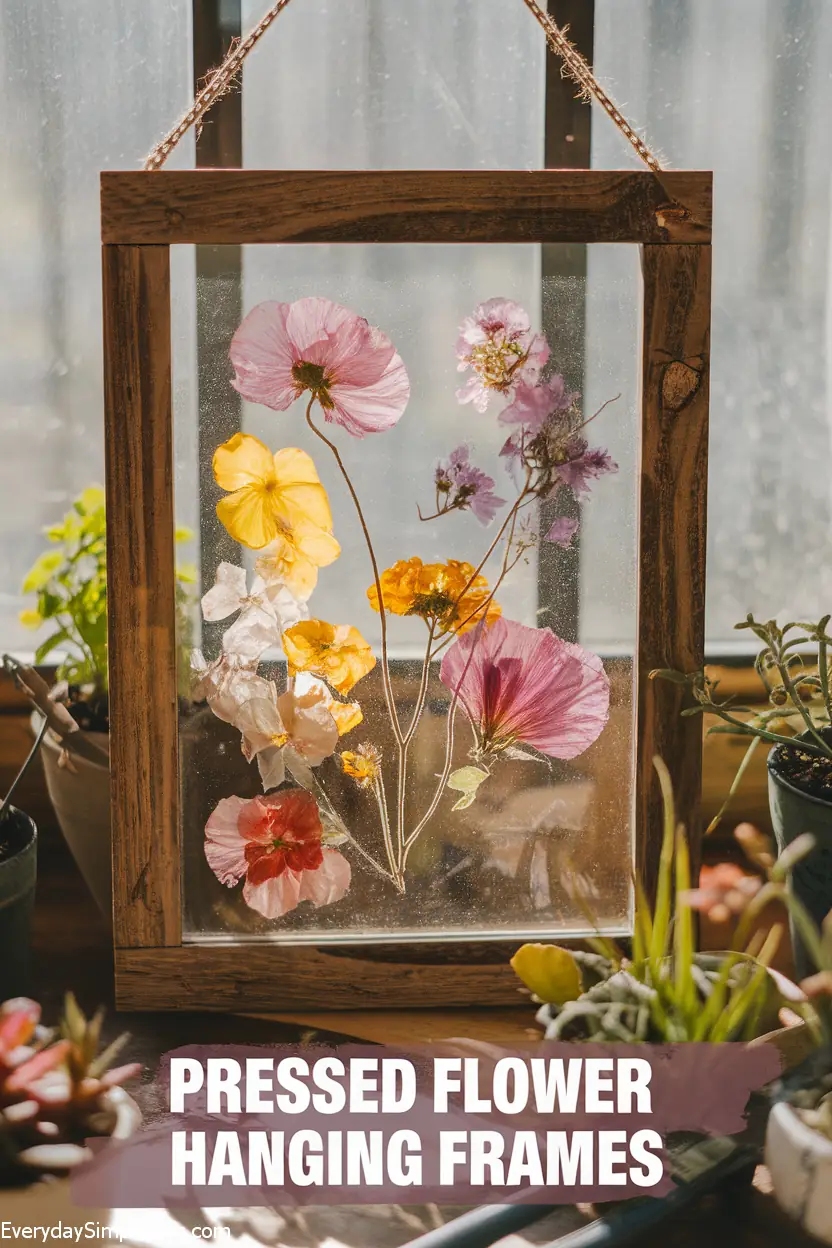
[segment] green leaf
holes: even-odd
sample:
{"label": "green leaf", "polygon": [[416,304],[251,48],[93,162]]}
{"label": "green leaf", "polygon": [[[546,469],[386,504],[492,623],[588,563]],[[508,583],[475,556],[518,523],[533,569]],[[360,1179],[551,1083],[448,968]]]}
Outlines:
{"label": "green leaf", "polygon": [[60,629],[44,641],[35,651],[35,663],[39,664],[59,645],[70,638],[65,629]]}
{"label": "green leaf", "polygon": [[527,988],[544,1003],[561,1005],[567,1002],[576,1000],[581,994],[583,987],[579,965],[571,952],[556,945],[524,944],[510,960],[510,965]]}
{"label": "green leaf", "polygon": [[473,804],[480,786],[489,776],[489,772],[475,766],[465,766],[451,773],[447,782],[447,787],[463,794],[453,807],[452,810],[464,810]]}
{"label": "green leaf", "polygon": [[195,533],[188,526],[177,526],[175,530],[175,541],[177,544],[187,542],[193,539]]}

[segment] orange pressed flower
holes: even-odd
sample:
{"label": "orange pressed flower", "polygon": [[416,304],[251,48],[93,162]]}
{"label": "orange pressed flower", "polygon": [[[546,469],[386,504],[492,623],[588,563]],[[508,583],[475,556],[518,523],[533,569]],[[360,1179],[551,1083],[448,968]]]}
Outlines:
{"label": "orange pressed flower", "polygon": [[357,751],[343,751],[340,756],[345,774],[353,778],[360,788],[370,787],[377,779],[380,771],[381,761],[381,752],[371,744],[363,743],[358,746]]}
{"label": "orange pressed flower", "polygon": [[291,675],[301,671],[320,676],[333,688],[346,695],[362,677],[372,670],[376,662],[370,646],[356,628],[346,625],[335,625],[316,619],[303,621],[284,631],[282,639]]}
{"label": "orange pressed flower", "polygon": [[[380,579],[385,610],[398,615],[416,615],[435,624],[438,633],[456,632],[465,633],[485,616],[488,626],[501,615],[501,607],[490,598],[491,591],[484,576],[475,574],[474,566],[466,562],[451,559],[447,563],[424,564],[419,557],[399,561],[382,573]],[[374,584],[366,592],[373,610],[379,610],[378,592]]]}

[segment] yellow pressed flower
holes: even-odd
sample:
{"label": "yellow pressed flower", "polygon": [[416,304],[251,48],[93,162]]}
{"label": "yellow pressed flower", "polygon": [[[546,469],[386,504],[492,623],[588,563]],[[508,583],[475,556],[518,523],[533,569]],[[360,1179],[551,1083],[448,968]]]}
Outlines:
{"label": "yellow pressed flower", "polygon": [[346,625],[333,625],[324,621],[313,619],[298,623],[284,632],[282,639],[291,674],[302,671],[321,676],[338,692],[345,694],[375,666],[376,660],[371,648],[356,628]]}
{"label": "yellow pressed flower", "polygon": [[332,559],[337,557],[338,548],[331,535],[332,517],[328,499],[310,456],[297,448],[284,448],[273,454],[258,438],[238,432],[214,451],[213,470],[218,485],[230,493],[217,504],[217,515],[232,537],[247,547],[258,550],[279,538],[287,540],[290,534],[292,544],[313,563],[317,562],[311,551],[320,551],[322,536]]}
{"label": "yellow pressed flower", "polygon": [[43,618],[37,610],[31,609],[24,609],[19,614],[19,621],[25,627],[33,630],[39,628],[43,622]]}
{"label": "yellow pressed flower", "polygon": [[256,560],[256,570],[268,583],[277,580],[283,581],[296,599],[303,602],[309,598],[317,582],[319,568],[331,564],[340,555],[340,545],[331,534],[322,529],[315,531],[311,527],[308,531],[288,530],[279,534],[271,548]]}
{"label": "yellow pressed flower", "polygon": [[[386,610],[399,615],[416,615],[436,625],[439,632],[466,632],[480,621],[484,614],[489,625],[501,615],[501,607],[491,598],[487,578],[476,574],[474,566],[466,562],[451,559],[447,563],[425,564],[417,557],[399,561],[380,575],[383,602]],[[377,588],[374,584],[367,591],[368,600],[375,611],[379,609]]]}
{"label": "yellow pressed flower", "polygon": [[342,703],[333,700],[329,708],[330,713],[335,721],[340,736],[345,735],[359,725],[363,719],[363,713],[358,703]]}
{"label": "yellow pressed flower", "polygon": [[379,775],[381,763],[381,752],[375,747],[366,743],[361,743],[356,752],[348,751],[342,752],[340,756],[345,774],[354,779],[359,787],[364,788],[368,787],[375,782]]}

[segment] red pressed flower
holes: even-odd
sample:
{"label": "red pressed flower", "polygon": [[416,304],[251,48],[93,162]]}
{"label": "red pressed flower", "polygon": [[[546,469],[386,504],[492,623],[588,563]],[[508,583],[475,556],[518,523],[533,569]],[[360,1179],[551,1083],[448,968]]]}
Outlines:
{"label": "red pressed flower", "polygon": [[243,896],[248,905],[270,919],[279,917],[306,899],[318,906],[341,899],[350,885],[350,865],[338,851],[322,844],[323,831],[315,798],[304,789],[290,789],[248,800],[236,797],[221,800],[207,822],[205,852],[209,865],[222,883],[232,886],[245,876]]}

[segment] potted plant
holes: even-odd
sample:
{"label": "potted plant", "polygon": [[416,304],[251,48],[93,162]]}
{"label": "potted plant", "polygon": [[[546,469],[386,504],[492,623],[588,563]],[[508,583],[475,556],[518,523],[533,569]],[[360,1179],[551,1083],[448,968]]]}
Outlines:
{"label": "potted plant", "polygon": [[135,1132],[141,1120],[139,1108],[121,1085],[140,1072],[138,1064],[112,1066],[128,1038],[123,1035],[103,1050],[99,1049],[103,1012],[87,1020],[71,994],[67,995],[64,1016],[56,1032],[42,1027],[38,1003],[23,997],[0,1004],[0,1206],[4,1221],[14,1226],[50,1225],[83,1226],[91,1221],[105,1222],[108,1210],[79,1208],[70,1200],[69,1173],[91,1155],[84,1141],[97,1135],[122,1140]]}
{"label": "potted plant", "polygon": [[[62,832],[90,891],[105,917],[111,914],[109,751],[109,722],[107,636],[106,527],[104,490],[94,485],[83,491],[61,522],[45,530],[49,545],[33,565],[23,583],[23,593],[35,595],[35,605],[21,612],[21,622],[33,629],[53,628],[35,650],[35,665],[59,656],[56,685],[45,698],[43,682],[31,669],[16,674],[35,706],[51,719],[42,749],[48,791]],[[186,638],[189,589],[196,577],[192,569],[181,565],[177,570],[177,599],[180,609],[180,636]],[[185,542],[192,536],[187,529],[179,529],[176,541]],[[60,706],[69,714],[61,717]]]}
{"label": "potted plant", "polygon": [[[777,924],[765,935],[750,929],[760,907],[747,909],[733,948],[719,955],[696,952],[693,909],[721,900],[691,887],[690,858],[685,831],[676,822],[670,776],[661,760],[655,759],[664,797],[665,822],[655,903],[652,907],[637,881],[632,950],[628,953],[599,933],[589,942],[593,952],[571,951],[555,945],[524,944],[511,961],[512,968],[541,1005],[536,1018],[544,1026],[547,1039],[662,1043],[748,1041],[776,1029],[783,1005],[802,1002],[803,993],[770,966],[783,932]],[[773,878],[764,894],[764,880],[749,877],[746,890],[731,886],[745,904],[762,894],[766,902],[792,864],[786,859],[772,868]],[[583,905],[589,919],[598,928],[587,904]],[[805,841],[796,847],[797,854],[806,850]]]}
{"label": "potted plant", "polygon": [[[735,699],[719,697],[718,682],[710,679],[705,671],[686,674],[662,669],[650,675],[687,685],[695,702],[683,714],[709,713],[723,721],[709,728],[710,733],[737,734],[749,738],[749,745],[725,803],[708,831],[716,826],[737,789],[751,757],[761,742],[770,747],[768,762],[769,803],[776,842],[781,852],[803,833],[812,833],[816,849],[795,866],[790,885],[817,925],[832,908],[832,696],[829,649],[832,640],[827,631],[831,616],[826,615],[817,623],[792,622],[779,627],[774,620],[760,623],[751,614],[735,628],[752,632],[762,644],[754,663],[770,704],[763,712],[736,703]],[[791,915],[796,965],[801,976],[807,974],[812,963]]]}
{"label": "potted plant", "polygon": [[37,858],[37,830],[33,820],[10,803],[14,792],[35,756],[44,738],[47,725],[45,719],[31,749],[0,805],[0,950],[4,951],[0,964],[0,1000],[22,994],[28,986],[31,918],[35,893]]}

